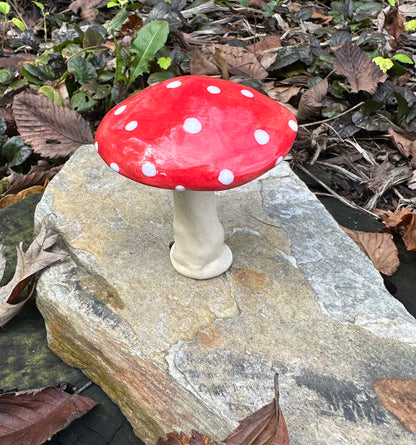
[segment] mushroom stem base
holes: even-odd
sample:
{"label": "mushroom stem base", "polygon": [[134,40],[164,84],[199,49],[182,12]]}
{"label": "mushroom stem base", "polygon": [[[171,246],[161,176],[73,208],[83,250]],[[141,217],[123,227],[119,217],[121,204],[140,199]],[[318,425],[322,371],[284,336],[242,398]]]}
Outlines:
{"label": "mushroom stem base", "polygon": [[171,262],[176,270],[183,275],[196,279],[205,279],[215,277],[226,271],[232,263],[232,252],[224,242],[224,230],[218,218],[215,192],[187,191],[173,191],[174,201],[174,220],[173,225],[175,242],[170,251]]}

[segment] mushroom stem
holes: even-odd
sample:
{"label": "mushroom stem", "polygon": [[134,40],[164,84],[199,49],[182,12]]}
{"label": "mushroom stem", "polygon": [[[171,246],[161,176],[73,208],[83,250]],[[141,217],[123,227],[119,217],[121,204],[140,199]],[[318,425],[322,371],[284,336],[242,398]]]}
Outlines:
{"label": "mushroom stem", "polygon": [[224,230],[218,218],[215,191],[177,191],[173,190],[174,202],[174,218],[173,225],[175,242],[170,251],[171,262],[176,270],[183,275],[196,279],[205,279],[218,276],[229,268],[232,262],[232,252],[224,242]]}

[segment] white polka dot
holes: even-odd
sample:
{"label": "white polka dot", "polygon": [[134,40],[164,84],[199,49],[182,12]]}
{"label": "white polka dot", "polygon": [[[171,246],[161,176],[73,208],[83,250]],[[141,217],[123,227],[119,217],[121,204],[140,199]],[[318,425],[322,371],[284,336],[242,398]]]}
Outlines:
{"label": "white polka dot", "polygon": [[98,151],[98,142],[97,141],[94,143],[96,151]]}
{"label": "white polka dot", "polygon": [[234,181],[234,177],[233,172],[227,169],[222,169],[218,177],[219,182],[223,184],[224,185],[229,185]]}
{"label": "white polka dot", "polygon": [[181,185],[179,185],[175,187],[175,190],[180,191],[185,191],[185,187]]}
{"label": "white polka dot", "polygon": [[192,134],[196,134],[200,132],[202,128],[202,125],[198,119],[194,118],[187,118],[184,123],[183,127],[185,131]]}
{"label": "white polka dot", "polygon": [[124,112],[126,108],[126,105],[123,105],[121,106],[114,111],[114,114],[117,115],[118,115]]}
{"label": "white polka dot", "polygon": [[142,172],[145,176],[149,177],[153,177],[156,176],[157,172],[156,165],[150,162],[145,162],[142,166]]}
{"label": "white polka dot", "polygon": [[177,81],[170,82],[170,83],[166,85],[166,87],[171,89],[174,88],[179,88],[177,87],[181,86],[182,82],[177,80]]}
{"label": "white polka dot", "polygon": [[254,95],[251,91],[244,89],[242,91],[241,89],[241,94],[249,98],[255,97],[254,96]]}
{"label": "white polka dot", "polygon": [[220,88],[219,88],[215,86],[212,85],[207,87],[207,91],[212,94],[219,94],[221,92]]}
{"label": "white polka dot", "polygon": [[289,120],[288,124],[291,129],[296,132],[298,130],[298,126],[296,122],[293,120]]}
{"label": "white polka dot", "polygon": [[118,164],[114,163],[111,163],[110,166],[115,172],[119,172],[119,168]]}
{"label": "white polka dot", "polygon": [[138,124],[138,122],[136,121],[132,121],[130,122],[125,126],[125,130],[128,131],[132,131],[137,128]]}
{"label": "white polka dot", "polygon": [[270,137],[266,131],[259,129],[257,130],[255,130],[254,135],[256,142],[261,145],[264,145],[268,143],[270,139]]}
{"label": "white polka dot", "polygon": [[285,157],[281,156],[276,160],[275,165],[275,166],[279,165],[283,160],[284,158]]}

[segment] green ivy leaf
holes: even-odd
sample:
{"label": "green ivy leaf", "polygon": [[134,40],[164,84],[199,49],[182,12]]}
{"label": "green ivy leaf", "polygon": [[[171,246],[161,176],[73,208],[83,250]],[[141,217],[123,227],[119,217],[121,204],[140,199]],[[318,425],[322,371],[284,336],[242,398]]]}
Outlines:
{"label": "green ivy leaf", "polygon": [[135,56],[131,63],[131,72],[127,83],[127,87],[130,87],[137,77],[146,72],[149,72],[149,64],[151,60],[153,60],[156,54],[164,45],[167,39],[169,31],[169,26],[167,21],[152,21],[146,25],[137,33],[136,37],[132,43],[130,50]]}
{"label": "green ivy leaf", "polygon": [[393,63],[391,59],[387,58],[380,57],[376,57],[371,60],[385,73],[391,68],[392,68],[394,64]]}
{"label": "green ivy leaf", "polygon": [[395,54],[392,58],[402,63],[409,64],[414,64],[413,60],[408,56],[404,54],[402,54],[398,53],[400,54]]}
{"label": "green ivy leaf", "polygon": [[73,57],[68,61],[67,66],[68,72],[72,73],[79,84],[80,83],[82,85],[87,82],[97,79],[97,73],[93,65],[84,58],[83,55],[78,55]]}

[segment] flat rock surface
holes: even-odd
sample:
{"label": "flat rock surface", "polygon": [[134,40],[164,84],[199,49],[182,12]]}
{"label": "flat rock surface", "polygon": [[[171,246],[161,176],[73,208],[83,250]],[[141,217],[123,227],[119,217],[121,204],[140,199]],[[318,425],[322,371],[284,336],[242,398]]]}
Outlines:
{"label": "flat rock surface", "polygon": [[233,267],[220,277],[202,282],[176,274],[169,261],[169,244],[173,240],[171,192],[136,184],[116,174],[103,163],[92,146],[82,146],[49,185],[36,211],[37,225],[46,214],[54,213],[49,224],[61,234],[62,245],[70,254],[70,259],[50,267],[39,279],[37,303],[45,319],[50,347],[66,362],[81,369],[116,401],[140,438],[149,445],[170,431],[195,429],[218,441],[225,438],[243,418],[272,400],[274,372],[279,373],[281,406],[286,420],[292,445],[415,444],[416,437],[401,416],[400,406],[391,415],[374,393],[374,384],[381,379],[410,381],[415,378],[416,348],[416,321],[384,288],[381,278],[369,261],[344,233],[304,184],[284,165],[246,186],[218,194],[219,215],[224,224],[226,239],[234,254]]}

